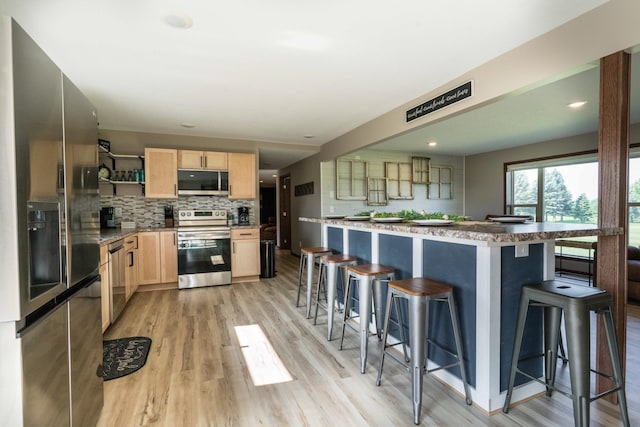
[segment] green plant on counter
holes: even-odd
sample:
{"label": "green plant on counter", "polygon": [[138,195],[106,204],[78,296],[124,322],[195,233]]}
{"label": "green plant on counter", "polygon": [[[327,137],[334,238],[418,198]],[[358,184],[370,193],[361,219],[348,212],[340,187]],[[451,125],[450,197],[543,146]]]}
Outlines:
{"label": "green plant on counter", "polygon": [[373,211],[362,211],[352,215],[355,216],[370,216]]}
{"label": "green plant on counter", "polygon": [[439,212],[428,213],[423,210],[419,212],[412,210],[402,210],[393,215],[409,220],[435,219],[446,219],[456,221],[464,221],[466,217],[450,214],[446,214]]}
{"label": "green plant on counter", "polygon": [[400,216],[397,213],[393,212],[376,212],[373,217],[376,218],[395,218]]}

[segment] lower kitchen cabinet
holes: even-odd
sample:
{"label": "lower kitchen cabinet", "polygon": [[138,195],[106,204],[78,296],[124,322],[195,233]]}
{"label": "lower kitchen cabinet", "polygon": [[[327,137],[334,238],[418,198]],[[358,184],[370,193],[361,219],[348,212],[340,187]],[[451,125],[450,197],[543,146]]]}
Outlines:
{"label": "lower kitchen cabinet", "polygon": [[232,282],[259,280],[260,268],[260,236],[258,227],[253,229],[231,229],[231,250]]}
{"label": "lower kitchen cabinet", "polygon": [[177,237],[175,231],[152,231],[138,233],[138,283],[141,285],[151,285],[167,283],[177,283]]}
{"label": "lower kitchen cabinet", "polygon": [[102,245],[100,248],[100,262],[99,273],[101,277],[101,305],[102,333],[110,326],[110,297],[109,288],[110,284],[109,265],[109,254],[107,245]]}
{"label": "lower kitchen cabinet", "polygon": [[161,277],[162,283],[166,283],[177,282],[178,278],[177,255],[177,235],[175,231],[165,231],[159,232],[160,236],[160,251]]}
{"label": "lower kitchen cabinet", "polygon": [[124,248],[125,252],[125,293],[126,301],[128,301],[138,287],[138,234],[125,238]]}

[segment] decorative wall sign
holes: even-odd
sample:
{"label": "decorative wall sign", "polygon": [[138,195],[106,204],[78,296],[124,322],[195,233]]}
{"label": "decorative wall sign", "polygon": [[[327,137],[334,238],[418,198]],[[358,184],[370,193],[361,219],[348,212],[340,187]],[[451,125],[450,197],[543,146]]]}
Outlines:
{"label": "decorative wall sign", "polygon": [[435,97],[421,104],[406,111],[406,121],[407,123],[411,121],[463,100],[472,96],[473,88],[473,81],[471,80],[441,95]]}
{"label": "decorative wall sign", "polygon": [[294,188],[294,193],[296,197],[299,196],[309,195],[314,194],[314,181],[306,183],[300,185],[296,185]]}

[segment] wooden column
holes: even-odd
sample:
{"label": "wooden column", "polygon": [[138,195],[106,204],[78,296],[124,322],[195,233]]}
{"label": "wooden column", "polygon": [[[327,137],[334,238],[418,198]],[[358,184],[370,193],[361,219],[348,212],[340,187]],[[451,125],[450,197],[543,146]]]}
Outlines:
{"label": "wooden column", "polygon": [[[598,221],[600,227],[624,227],[626,234],[615,236],[603,236],[598,238],[597,259],[597,286],[611,293],[613,300],[614,316],[623,372],[625,372],[627,276],[627,217],[629,136],[630,92],[630,55],[624,52],[618,52],[600,59],[599,140],[598,144],[599,158],[599,190]],[[597,322],[596,370],[611,374],[607,343],[602,320]],[[596,392],[602,392],[612,387],[612,382],[596,374]],[[607,396],[608,401],[616,402],[615,394]]]}

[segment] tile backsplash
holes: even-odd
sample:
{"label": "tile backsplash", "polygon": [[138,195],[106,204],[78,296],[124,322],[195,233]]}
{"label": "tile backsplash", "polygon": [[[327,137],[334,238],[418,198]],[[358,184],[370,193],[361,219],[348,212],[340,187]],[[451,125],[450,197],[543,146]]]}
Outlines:
{"label": "tile backsplash", "polygon": [[134,221],[139,228],[156,227],[164,227],[165,223],[164,216],[164,206],[173,206],[174,212],[174,219],[178,210],[185,209],[219,209],[226,210],[236,216],[238,207],[249,207],[250,217],[251,224],[256,224],[256,211],[254,205],[254,201],[242,200],[230,200],[225,197],[220,197],[212,196],[208,197],[198,196],[182,197],[176,200],[148,199],[143,196],[137,196],[128,195],[124,196],[101,196],[100,201],[101,207],[113,207],[122,209],[122,216],[116,216],[116,221],[118,225],[121,221]]}

